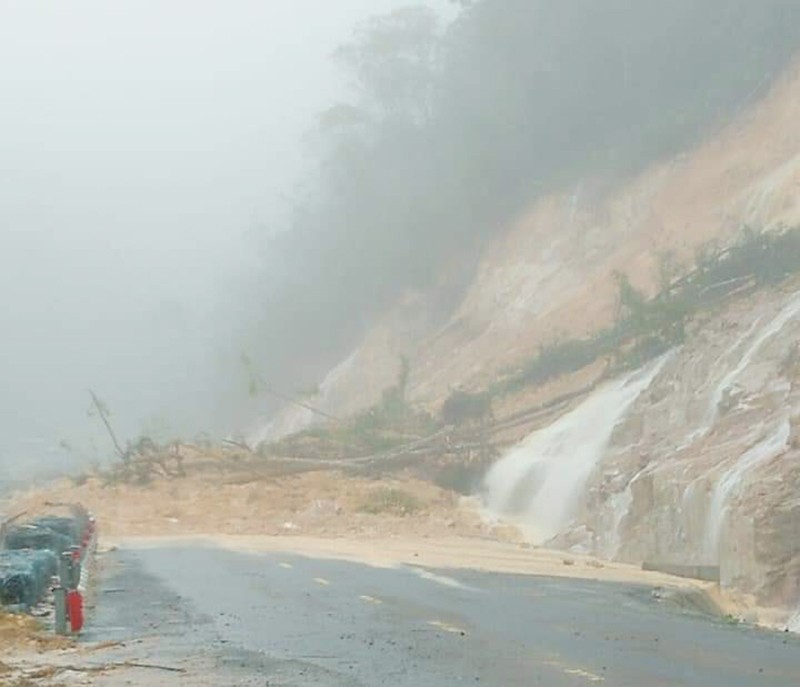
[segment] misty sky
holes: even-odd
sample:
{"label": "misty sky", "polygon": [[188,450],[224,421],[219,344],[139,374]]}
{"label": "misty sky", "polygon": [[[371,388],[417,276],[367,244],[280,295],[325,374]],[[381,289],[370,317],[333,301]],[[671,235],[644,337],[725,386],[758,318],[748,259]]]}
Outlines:
{"label": "misty sky", "polygon": [[231,335],[245,309],[247,275],[257,268],[248,234],[257,225],[274,226],[280,221],[303,159],[302,135],[313,123],[314,114],[339,98],[345,82],[328,57],[360,20],[405,3],[394,0],[122,0],[0,0],[0,419],[0,472],[41,455],[63,438],[75,445],[87,460],[90,431],[102,456],[109,448],[87,411],[86,387],[94,388],[107,400],[123,435],[136,434],[153,418],[162,418],[177,433],[233,431],[246,386],[235,374],[237,343]]}

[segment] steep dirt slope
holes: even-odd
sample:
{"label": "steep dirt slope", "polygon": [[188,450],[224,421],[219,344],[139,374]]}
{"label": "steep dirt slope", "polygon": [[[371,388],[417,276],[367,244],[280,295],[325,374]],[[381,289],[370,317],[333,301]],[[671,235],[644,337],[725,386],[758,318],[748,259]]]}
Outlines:
{"label": "steep dirt slope", "polygon": [[[776,84],[771,93],[701,148],[654,166],[643,174],[607,192],[604,180],[593,179],[537,203],[486,249],[474,279],[461,302],[442,327],[431,313],[433,306],[421,296],[410,295],[369,332],[354,352],[329,375],[315,404],[343,415],[368,407],[378,399],[382,390],[396,381],[400,354],[411,358],[411,392],[414,399],[435,406],[456,386],[479,387],[495,376],[497,371],[529,357],[538,345],[564,335],[586,334],[612,319],[615,305],[614,271],[626,272],[637,286],[652,290],[657,282],[659,256],[670,250],[685,265],[691,262],[697,247],[712,240],[727,242],[746,223],[757,227],[800,223],[800,68],[797,64]],[[290,408],[267,427],[258,428],[253,438],[262,439],[297,430],[315,419],[311,414]]]}
{"label": "steep dirt slope", "polygon": [[[488,477],[486,503],[499,515],[526,526],[531,540],[632,562],[651,561],[720,565],[723,587],[753,595],[753,603],[780,609],[786,622],[792,608],[800,630],[800,483],[798,345],[800,338],[800,284],[796,280],[777,289],[759,291],[695,322],[686,344],[645,369],[608,382],[561,418],[513,447]],[[699,149],[658,165],[608,192],[601,180],[592,180],[539,202],[485,250],[470,288],[444,324],[435,325],[432,305],[420,296],[410,296],[378,323],[346,361],[330,373],[317,404],[342,416],[376,403],[382,390],[396,382],[401,354],[411,359],[411,398],[435,409],[455,387],[483,389],[503,370],[531,358],[540,345],[561,337],[589,334],[615,318],[615,272],[626,273],[636,286],[652,294],[658,286],[661,256],[669,253],[688,266],[702,244],[731,242],[746,224],[760,229],[800,225],[800,63],[778,82],[771,93]],[[256,435],[259,440],[305,426],[315,418],[289,409]],[[514,412],[513,399],[502,403],[503,415]],[[547,393],[558,394],[559,384],[552,384]]]}

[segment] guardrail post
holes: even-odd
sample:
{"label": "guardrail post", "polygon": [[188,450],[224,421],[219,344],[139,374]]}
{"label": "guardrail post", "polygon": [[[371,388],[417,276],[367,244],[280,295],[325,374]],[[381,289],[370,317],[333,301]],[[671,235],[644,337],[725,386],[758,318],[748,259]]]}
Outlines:
{"label": "guardrail post", "polygon": [[60,586],[65,590],[71,588],[72,578],[72,553],[69,551],[64,551],[59,558],[58,575],[60,582]]}
{"label": "guardrail post", "polygon": [[67,635],[67,619],[66,596],[66,589],[61,585],[54,587],[54,602],[55,632],[59,635]]}
{"label": "guardrail post", "polygon": [[81,569],[82,550],[80,546],[73,546],[70,548],[71,558],[71,579],[69,587],[70,590],[77,589],[80,583]]}
{"label": "guardrail post", "polygon": [[63,551],[58,560],[58,575],[59,583],[54,589],[54,612],[55,632],[59,635],[67,635],[68,631],[67,624],[68,620],[67,599],[67,594],[68,590],[73,589],[74,570],[73,551]]}

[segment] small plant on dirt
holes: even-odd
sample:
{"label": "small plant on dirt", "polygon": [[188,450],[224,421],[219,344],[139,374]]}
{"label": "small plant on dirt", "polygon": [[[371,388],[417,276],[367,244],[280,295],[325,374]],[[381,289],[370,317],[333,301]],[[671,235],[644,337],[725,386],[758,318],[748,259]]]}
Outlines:
{"label": "small plant on dirt", "polygon": [[422,509],[422,502],[412,494],[399,488],[383,488],[371,492],[360,505],[358,511],[374,515],[385,514],[404,516],[414,514]]}

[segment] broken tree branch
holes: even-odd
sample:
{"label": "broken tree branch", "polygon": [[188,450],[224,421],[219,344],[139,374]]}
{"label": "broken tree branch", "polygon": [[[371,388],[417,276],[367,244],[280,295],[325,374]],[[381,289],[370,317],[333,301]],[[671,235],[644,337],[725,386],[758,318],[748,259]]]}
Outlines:
{"label": "broken tree branch", "polygon": [[117,452],[120,457],[124,457],[125,453],[119,442],[107,417],[107,411],[95,393],[90,388],[88,391],[92,400],[92,402],[105,426]]}

